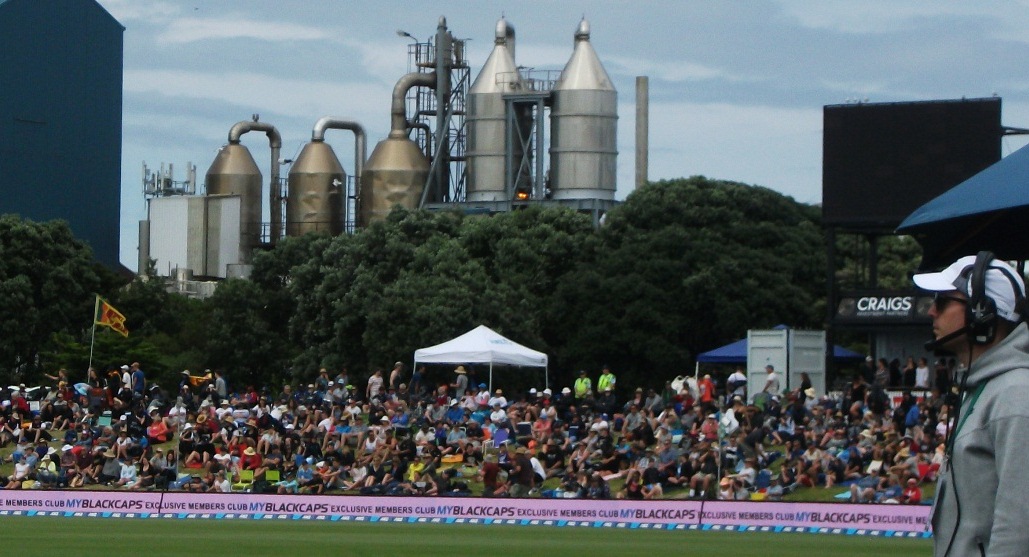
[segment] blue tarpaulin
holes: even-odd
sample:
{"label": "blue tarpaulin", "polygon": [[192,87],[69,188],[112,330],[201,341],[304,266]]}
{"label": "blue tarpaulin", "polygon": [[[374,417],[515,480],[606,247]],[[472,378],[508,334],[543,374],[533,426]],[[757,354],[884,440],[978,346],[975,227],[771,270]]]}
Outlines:
{"label": "blue tarpaulin", "polygon": [[[701,363],[746,364],[748,343],[746,338],[745,338],[729,344],[698,355],[697,361]],[[836,345],[834,348],[834,360],[859,360],[865,357],[861,354]]]}

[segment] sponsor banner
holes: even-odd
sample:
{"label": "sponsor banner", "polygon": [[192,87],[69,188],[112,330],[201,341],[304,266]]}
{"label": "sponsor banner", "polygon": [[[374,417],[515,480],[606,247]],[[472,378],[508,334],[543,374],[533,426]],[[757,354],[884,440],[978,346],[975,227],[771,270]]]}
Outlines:
{"label": "sponsor banner", "polygon": [[0,512],[113,514],[126,515],[191,515],[221,518],[241,517],[258,518],[268,515],[341,519],[403,519],[462,520],[563,525],[569,523],[598,525],[645,524],[672,528],[706,526],[820,528],[904,532],[924,532],[930,509],[926,506],[745,502],[710,502],[675,500],[651,501],[555,499],[501,499],[438,497],[295,496],[240,493],[228,494],[198,494],[183,492],[148,492],[54,491],[32,490],[0,492]]}
{"label": "sponsor banner", "polygon": [[770,503],[722,502],[705,502],[700,520],[706,524],[714,524],[744,526],[786,526],[816,528],[842,528],[866,530],[885,530],[903,532],[921,532],[926,529],[931,507],[926,505],[866,504]]}
{"label": "sponsor banner", "polygon": [[856,291],[842,292],[839,297],[833,322],[839,324],[866,324],[870,325],[885,324],[921,324],[929,322],[928,312],[933,297],[913,291],[877,291]]}

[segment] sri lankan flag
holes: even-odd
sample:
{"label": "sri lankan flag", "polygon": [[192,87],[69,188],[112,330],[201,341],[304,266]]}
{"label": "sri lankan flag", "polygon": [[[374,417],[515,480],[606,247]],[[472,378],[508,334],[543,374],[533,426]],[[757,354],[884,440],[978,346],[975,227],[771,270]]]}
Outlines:
{"label": "sri lankan flag", "polygon": [[108,327],[126,337],[130,333],[125,325],[125,316],[105,300],[97,295],[95,310],[95,324]]}

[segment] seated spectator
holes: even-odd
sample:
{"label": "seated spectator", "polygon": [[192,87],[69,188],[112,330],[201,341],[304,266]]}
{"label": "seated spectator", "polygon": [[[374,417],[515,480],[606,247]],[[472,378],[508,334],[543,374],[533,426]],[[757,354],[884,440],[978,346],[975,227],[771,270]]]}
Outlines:
{"label": "seated spectator", "polygon": [[216,473],[212,484],[208,491],[214,493],[231,493],[232,489],[232,483],[224,470],[221,470]]}
{"label": "seated spectator", "polygon": [[770,479],[770,484],[766,491],[766,497],[768,501],[772,501],[774,502],[781,501],[783,497],[787,492],[781,484],[779,475],[772,475]]}
{"label": "seated spectator", "polygon": [[132,457],[128,457],[120,462],[119,478],[114,484],[115,487],[124,487],[128,488],[138,480],[138,470]]}
{"label": "seated spectator", "polygon": [[908,504],[915,505],[920,504],[922,495],[921,490],[918,485],[918,480],[914,478],[907,479],[907,485],[899,498],[899,502],[902,504]]}
{"label": "seated spectator", "polygon": [[688,486],[694,474],[690,461],[690,456],[688,452],[683,452],[678,456],[674,465],[668,469],[663,481],[670,487],[682,488]]}
{"label": "seated spectator", "polygon": [[640,500],[644,499],[642,477],[638,470],[633,469],[629,473],[626,479],[623,487],[617,494],[617,498],[621,499]]}
{"label": "seated spectator", "polygon": [[600,472],[595,472],[591,475],[589,485],[586,491],[586,499],[610,499],[611,495],[610,488],[607,482],[603,477]]}
{"label": "seated spectator", "polygon": [[27,457],[20,457],[15,460],[14,471],[12,475],[8,477],[3,489],[7,490],[16,489],[21,489],[23,482],[31,479],[33,469],[32,464]]}
{"label": "seated spectator", "polygon": [[49,452],[41,458],[37,467],[35,480],[43,487],[56,487],[59,478],[58,473],[58,468],[57,464],[52,458],[54,453]]}
{"label": "seated spectator", "polygon": [[149,459],[141,458],[139,462],[139,467],[136,480],[125,484],[126,488],[134,490],[140,490],[149,488],[155,485],[155,480],[158,472]]}
{"label": "seated spectator", "polygon": [[701,498],[713,496],[715,494],[710,490],[716,478],[717,470],[717,458],[714,450],[705,443],[701,443],[693,454],[691,454],[691,464],[694,474],[690,481],[690,498]]}

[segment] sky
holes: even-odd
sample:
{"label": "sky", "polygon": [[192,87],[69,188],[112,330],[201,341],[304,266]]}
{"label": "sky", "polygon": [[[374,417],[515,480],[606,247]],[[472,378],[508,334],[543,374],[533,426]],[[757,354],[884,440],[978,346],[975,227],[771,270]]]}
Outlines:
{"label": "sky", "polygon": [[[398,79],[408,71],[407,43],[396,31],[403,30],[423,41],[435,32],[440,15],[456,37],[465,39],[473,81],[492,48],[495,24],[501,16],[516,28],[516,64],[543,70],[560,70],[572,54],[574,32],[583,16],[591,23],[591,43],[618,90],[618,200],[631,193],[634,182],[635,76],[648,75],[650,89],[649,180],[699,175],[768,187],[808,204],[821,202],[822,106],[858,101],[894,102],[1000,96],[1003,100],[1002,124],[1029,129],[1029,34],[1029,2],[981,0],[975,2],[883,0],[843,1],[750,0],[745,2],[565,0],[498,2],[479,0],[394,1],[294,0],[265,1],[97,0],[125,27],[122,173],[121,262],[136,269],[138,220],[146,218],[140,167],[174,163],[177,181],[184,179],[187,161],[196,165],[199,183],[233,124],[257,114],[283,135],[282,158],[295,158],[320,116],[332,116],[359,121],[368,133],[368,152],[389,133],[390,94]],[[326,135],[348,173],[353,172],[353,135],[337,131]],[[257,131],[242,138],[267,178],[269,166],[267,137]],[[1029,142],[1023,135],[1003,139],[1003,157]]]}

